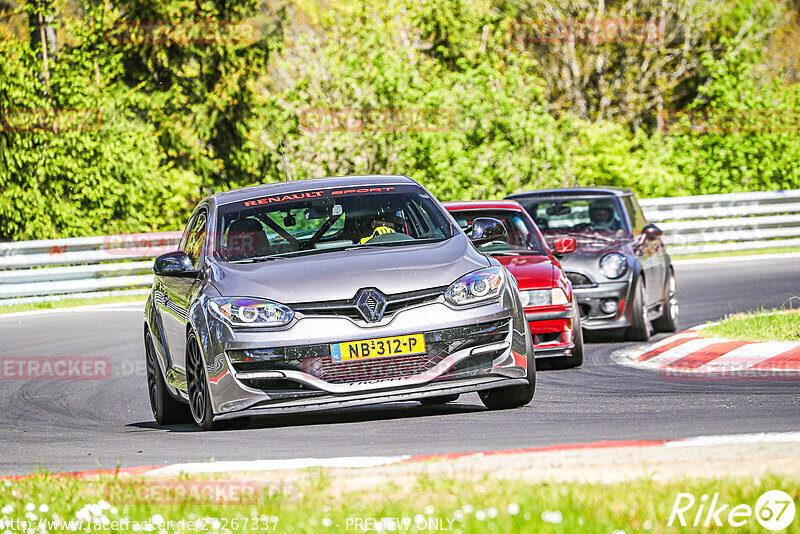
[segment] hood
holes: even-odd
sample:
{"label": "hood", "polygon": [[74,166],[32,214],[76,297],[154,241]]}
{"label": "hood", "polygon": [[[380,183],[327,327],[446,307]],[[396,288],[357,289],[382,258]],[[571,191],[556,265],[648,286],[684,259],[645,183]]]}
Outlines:
{"label": "hood", "polygon": [[632,242],[629,239],[623,238],[610,241],[595,239],[589,236],[576,235],[577,241],[577,251],[563,256],[559,260],[564,270],[567,271],[573,270],[582,271],[595,272],[598,267],[598,260],[608,253],[617,252],[629,256],[634,254]]}
{"label": "hood", "polygon": [[400,293],[449,285],[463,275],[490,265],[488,259],[476,251],[465,236],[458,235],[441,243],[387,247],[364,248],[360,250],[334,251],[297,257],[291,257],[258,263],[241,264],[229,263],[212,263],[212,283],[223,296],[244,296],[265,298],[287,304],[307,302],[351,299],[361,288],[374,287],[386,294]]}
{"label": "hood", "polygon": [[549,257],[529,255],[509,256],[499,255],[495,258],[510,271],[516,280],[520,290],[539,289],[547,289],[554,286],[555,274],[555,267]]}

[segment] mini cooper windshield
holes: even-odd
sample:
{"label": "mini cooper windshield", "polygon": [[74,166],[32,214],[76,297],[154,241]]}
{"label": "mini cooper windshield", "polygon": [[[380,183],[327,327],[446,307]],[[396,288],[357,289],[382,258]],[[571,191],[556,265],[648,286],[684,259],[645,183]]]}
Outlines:
{"label": "mini cooper windshield", "polygon": [[257,198],[221,206],[219,210],[215,254],[224,261],[235,262],[265,261],[276,258],[321,253],[352,248],[401,246],[442,241],[452,237],[454,229],[443,212],[427,193],[415,186],[386,186],[382,187],[336,190],[319,190]]}
{"label": "mini cooper windshield", "polygon": [[531,215],[542,232],[546,235],[578,235],[603,239],[630,237],[621,208],[617,200],[612,197],[597,197],[573,199],[566,198],[530,199],[518,199]]}

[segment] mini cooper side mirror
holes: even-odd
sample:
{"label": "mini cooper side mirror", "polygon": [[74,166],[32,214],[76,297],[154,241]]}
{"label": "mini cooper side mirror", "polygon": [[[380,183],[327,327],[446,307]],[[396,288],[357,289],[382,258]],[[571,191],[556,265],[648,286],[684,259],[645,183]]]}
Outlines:
{"label": "mini cooper side mirror", "polygon": [[159,276],[187,277],[191,278],[196,277],[198,273],[188,255],[182,251],[175,251],[160,256],[156,258],[153,269],[154,273]]}
{"label": "mini cooper side mirror", "polygon": [[657,239],[663,237],[663,231],[654,224],[647,224],[643,229],[643,233],[647,239]]}
{"label": "mini cooper side mirror", "polygon": [[555,255],[559,257],[569,253],[575,252],[577,249],[577,242],[575,238],[571,236],[567,236],[554,240],[554,247]]}
{"label": "mini cooper side mirror", "polygon": [[492,218],[475,218],[472,224],[471,240],[477,244],[486,243],[498,239],[507,237],[507,230],[504,224],[499,220]]}

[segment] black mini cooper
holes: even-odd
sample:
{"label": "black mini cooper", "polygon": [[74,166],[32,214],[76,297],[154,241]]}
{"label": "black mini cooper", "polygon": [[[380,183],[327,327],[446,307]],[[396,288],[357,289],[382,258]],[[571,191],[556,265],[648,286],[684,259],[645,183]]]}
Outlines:
{"label": "black mini cooper", "polygon": [[507,197],[520,203],[530,214],[548,241],[569,235],[577,238],[578,250],[560,260],[571,282],[580,307],[583,328],[587,330],[623,330],[630,341],[646,341],[653,327],[658,332],[674,332],[677,328],[679,310],[674,272],[663,242],[661,230],[647,221],[633,193],[628,189],[609,188],[585,188],[553,189],[513,194]]}

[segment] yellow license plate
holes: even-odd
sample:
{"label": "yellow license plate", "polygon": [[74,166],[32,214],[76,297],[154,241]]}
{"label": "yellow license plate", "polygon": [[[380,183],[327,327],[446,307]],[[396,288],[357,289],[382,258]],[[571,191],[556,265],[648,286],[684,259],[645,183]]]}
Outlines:
{"label": "yellow license plate", "polygon": [[426,353],[424,335],[422,334],[388,337],[350,342],[331,344],[331,353],[333,362],[344,362],[365,359]]}

